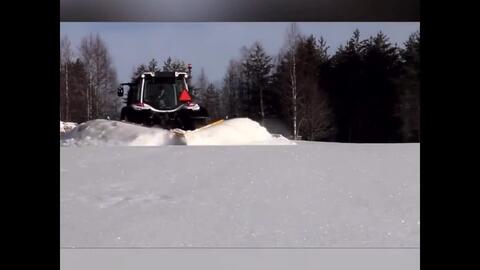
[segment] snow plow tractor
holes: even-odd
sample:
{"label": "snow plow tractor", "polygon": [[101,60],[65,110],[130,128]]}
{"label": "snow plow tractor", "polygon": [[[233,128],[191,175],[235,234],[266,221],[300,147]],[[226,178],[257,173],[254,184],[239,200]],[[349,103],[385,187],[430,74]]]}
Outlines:
{"label": "snow plow tractor", "polygon": [[123,97],[125,91],[123,87],[128,86],[128,92],[126,100],[126,106],[122,108],[120,119],[123,121],[140,124],[147,126],[157,126],[167,129],[194,130],[208,124],[209,118],[207,110],[193,101],[188,85],[187,81],[191,72],[145,72],[130,83],[122,83],[117,91],[118,97]]}

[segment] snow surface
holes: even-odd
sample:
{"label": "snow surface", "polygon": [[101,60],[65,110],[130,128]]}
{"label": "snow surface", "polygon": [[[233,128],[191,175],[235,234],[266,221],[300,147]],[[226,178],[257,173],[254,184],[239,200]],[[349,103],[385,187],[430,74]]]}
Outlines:
{"label": "snow surface", "polygon": [[325,269],[330,270],[420,270],[420,254],[419,249],[280,249],[187,249],[183,248],[171,249],[60,249],[60,270],[104,270],[108,269],[117,270],[137,269],[144,270],[156,270],[163,269],[186,270],[198,269],[213,270],[317,270]]}
{"label": "snow surface", "polygon": [[[236,146],[192,147],[172,146],[150,147],[60,147],[61,167],[61,247],[415,247],[419,247],[419,144],[376,144],[300,143],[294,146]],[[167,141],[165,133],[150,134],[149,140]],[[129,143],[139,139],[133,130]],[[104,136],[112,136],[111,131],[106,128]],[[129,128],[122,127],[128,134]],[[111,122],[107,126],[116,127]]]}
{"label": "snow surface", "polygon": [[63,137],[61,141],[61,146],[151,146],[188,144],[186,145],[260,145],[289,145],[296,144],[281,136],[275,136],[269,133],[267,129],[263,127],[258,123],[247,118],[238,118],[236,119],[231,119],[205,129],[200,129],[193,132],[187,131],[184,137],[176,135],[169,130],[158,128],[153,128],[122,122],[99,119],[86,122],[79,125]]}

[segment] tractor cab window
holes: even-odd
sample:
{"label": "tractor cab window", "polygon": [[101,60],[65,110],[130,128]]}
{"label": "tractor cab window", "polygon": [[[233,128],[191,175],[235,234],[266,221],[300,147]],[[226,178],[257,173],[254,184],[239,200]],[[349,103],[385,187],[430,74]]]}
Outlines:
{"label": "tractor cab window", "polygon": [[178,86],[177,86],[175,78],[153,78],[145,80],[144,97],[144,102],[157,109],[172,109],[178,106],[177,92],[182,90],[177,90]]}
{"label": "tractor cab window", "polygon": [[184,77],[182,76],[178,76],[180,77],[176,80],[176,84],[177,96],[180,96],[180,93],[185,89],[187,89],[187,85]]}

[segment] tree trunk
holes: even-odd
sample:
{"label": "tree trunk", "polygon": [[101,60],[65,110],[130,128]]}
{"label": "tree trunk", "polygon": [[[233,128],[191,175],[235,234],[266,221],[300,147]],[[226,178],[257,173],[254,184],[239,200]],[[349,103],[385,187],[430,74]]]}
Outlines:
{"label": "tree trunk", "polygon": [[263,95],[263,88],[261,88],[260,91],[260,105],[261,119],[263,125],[264,123],[264,116],[265,118],[264,111]]}
{"label": "tree trunk", "polygon": [[65,119],[66,121],[70,121],[69,104],[69,84],[68,71],[68,67],[69,63],[67,61],[65,64]]}
{"label": "tree trunk", "polygon": [[87,120],[91,120],[91,80],[90,78],[87,89],[86,94],[87,116]]}
{"label": "tree trunk", "polygon": [[292,99],[292,103],[293,123],[293,137],[295,141],[298,137],[297,128],[297,92],[296,71],[296,65],[294,53],[296,52],[292,52],[292,63],[291,80]]}

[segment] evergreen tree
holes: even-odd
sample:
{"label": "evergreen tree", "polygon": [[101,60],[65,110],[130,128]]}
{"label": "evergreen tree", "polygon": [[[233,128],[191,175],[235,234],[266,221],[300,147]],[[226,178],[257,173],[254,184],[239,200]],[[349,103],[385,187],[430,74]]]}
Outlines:
{"label": "evergreen tree", "polygon": [[220,96],[215,87],[212,83],[209,83],[202,97],[202,106],[204,106],[207,110],[211,119],[216,119],[220,117]]}
{"label": "evergreen tree", "polygon": [[131,81],[133,82],[135,80],[142,74],[149,71],[148,67],[144,64],[140,64],[135,68],[134,69],[133,73],[131,77]]}
{"label": "evergreen tree", "polygon": [[394,81],[398,76],[400,61],[398,48],[390,43],[388,37],[381,32],[366,40],[360,41],[359,31],[357,29],[345,46],[341,46],[332,59],[332,68],[328,76],[328,85],[329,93],[332,98],[338,131],[337,140],[348,142],[389,142],[398,141],[397,131],[398,121],[394,114],[394,110],[396,102],[395,86]]}
{"label": "evergreen tree", "polygon": [[403,62],[401,74],[397,82],[399,98],[397,109],[397,115],[400,119],[402,124],[400,132],[402,137],[402,140],[406,142],[419,142],[420,138],[420,122],[419,124],[420,116],[420,32],[414,32],[405,43],[405,49],[401,50],[401,54]]}
{"label": "evergreen tree", "polygon": [[158,65],[158,62],[153,58],[149,63],[147,68],[149,72],[156,72],[160,71],[160,69]]}
{"label": "evergreen tree", "polygon": [[271,80],[272,58],[268,56],[259,42],[255,42],[249,51],[247,60],[243,64],[243,71],[246,78],[247,90],[248,114],[251,118],[264,120],[266,112],[270,107],[269,105],[270,97],[269,99]]}
{"label": "evergreen tree", "polygon": [[146,72],[156,72],[160,71],[160,69],[158,65],[158,63],[153,57],[148,64],[149,65],[141,64],[134,69],[131,79],[131,81],[133,81],[139,77],[142,74]]}
{"label": "evergreen tree", "polygon": [[318,43],[313,35],[306,38],[302,39],[298,47],[298,70],[297,68],[298,75],[299,109],[299,114],[298,133],[304,138],[308,140],[330,140],[335,131],[334,124],[333,115],[328,94],[325,90],[321,80],[323,76],[321,72],[321,66],[325,64],[329,60],[327,52],[328,47],[322,37]]}
{"label": "evergreen tree", "polygon": [[222,110],[224,115],[228,117],[237,117],[241,115],[241,106],[240,93],[242,85],[242,68],[240,63],[231,59],[226,74],[224,78],[222,90]]}
{"label": "evergreen tree", "polygon": [[209,85],[209,81],[207,77],[203,68],[201,68],[200,74],[197,80],[197,81],[191,90],[193,90],[191,94],[193,99],[195,99],[197,103],[204,104],[204,100],[206,96],[206,92]]}
{"label": "evergreen tree", "polygon": [[391,44],[388,37],[380,31],[376,36],[372,37],[366,41],[363,47],[363,64],[365,72],[364,83],[361,99],[361,106],[358,105],[356,127],[360,132],[357,139],[363,142],[394,142],[399,140],[398,131],[400,123],[395,115],[395,106],[398,101],[395,80],[399,76],[400,66],[400,55],[398,47]]}
{"label": "evergreen tree", "polygon": [[362,78],[363,74],[362,57],[360,37],[360,33],[357,28],[350,39],[345,46],[341,45],[331,59],[331,69],[327,70],[326,81],[327,89],[333,105],[336,120],[337,132],[337,141],[346,142],[352,142],[355,138],[357,130],[353,127],[357,108],[361,102],[361,90],[363,86]]}
{"label": "evergreen tree", "polygon": [[188,66],[184,61],[177,59],[172,60],[172,58],[170,57],[168,57],[167,61],[164,62],[164,67],[163,65],[162,71],[171,72],[176,72],[174,71],[181,72],[188,72]]}

